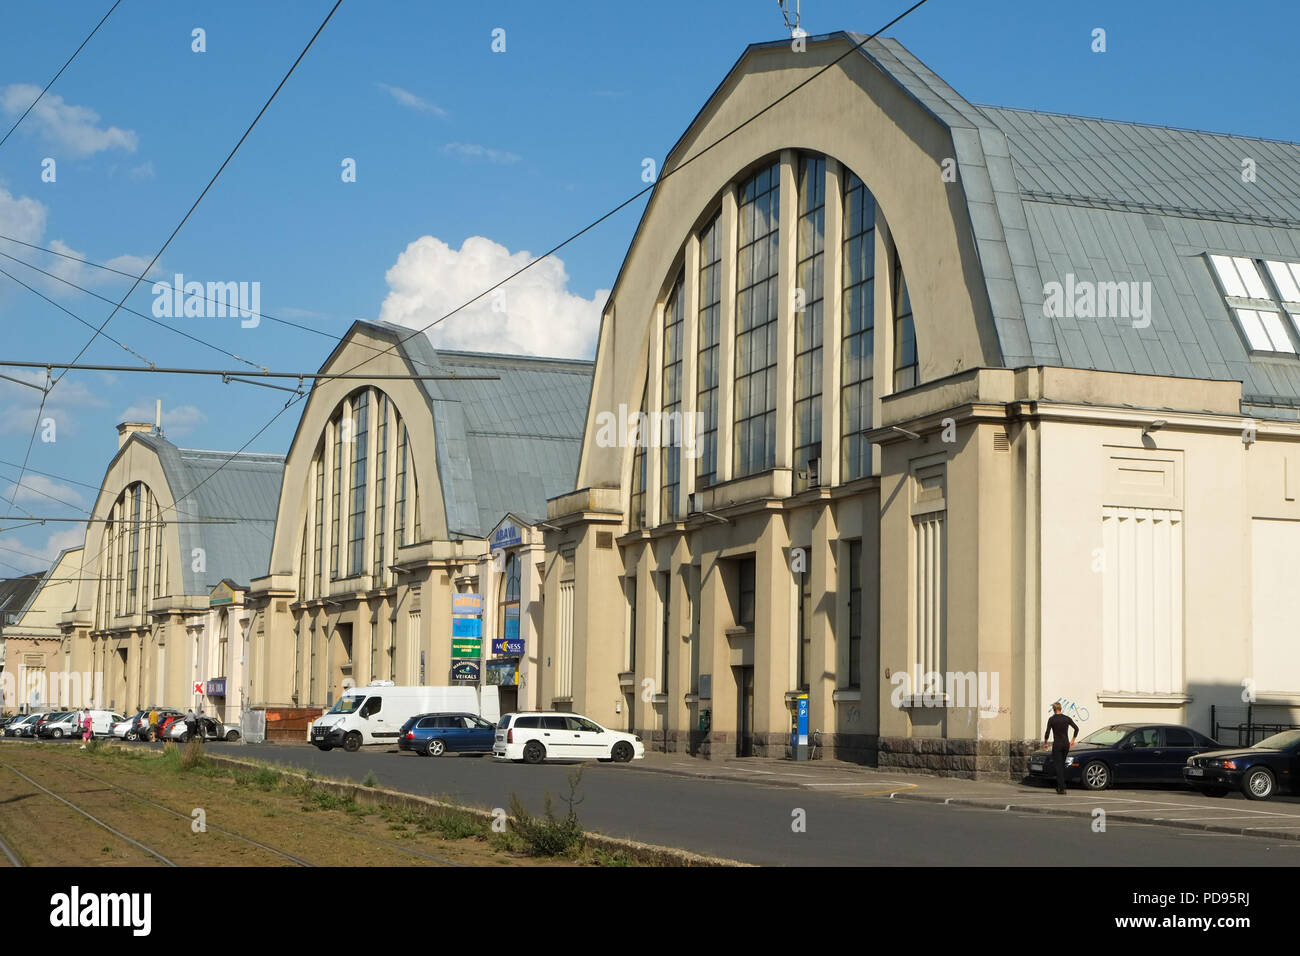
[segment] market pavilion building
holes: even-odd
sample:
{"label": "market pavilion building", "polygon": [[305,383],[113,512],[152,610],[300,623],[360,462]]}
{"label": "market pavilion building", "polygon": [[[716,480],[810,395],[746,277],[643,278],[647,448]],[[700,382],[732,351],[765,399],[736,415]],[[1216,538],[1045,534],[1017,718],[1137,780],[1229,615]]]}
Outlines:
{"label": "market pavilion building", "polygon": [[94,706],[126,713],[152,706],[196,707],[227,722],[236,723],[250,686],[238,671],[232,682],[225,668],[237,668],[246,654],[248,619],[223,632],[193,625],[192,618],[209,613],[215,588],[225,579],[246,582],[266,571],[284,462],[283,456],[257,453],[183,449],[166,440],[157,424],[125,422],[118,426],[120,448],[108,466],[87,527],[75,597],[59,617],[65,671],[93,673],[102,681],[102,697]]}
{"label": "market pavilion building", "polygon": [[[592,362],[439,350],[422,333],[385,323],[357,321],[320,369],[324,373],[360,368],[374,380],[319,378],[308,399],[288,454],[268,573],[252,581],[246,600],[252,610],[253,707],[268,710],[329,707],[346,687],[385,679],[402,685],[498,684],[503,706],[512,708],[538,668],[538,642],[529,636],[493,651],[494,631],[484,628],[483,604],[492,604],[487,624],[494,627],[494,613],[517,615],[521,601],[503,602],[501,587],[480,579],[480,559],[491,562],[491,536],[509,514],[543,515],[547,499],[573,487],[590,390]],[[511,561],[500,560],[517,571],[523,534],[510,536]]]}
{"label": "market pavilion building", "polygon": [[[651,747],[702,754],[786,755],[796,702],[804,693],[827,755],[891,767],[1002,775],[1019,765],[1057,699],[1086,731],[1129,720],[1209,725],[1211,708],[1251,702],[1284,723],[1300,708],[1300,592],[1285,581],[1300,548],[1300,148],[1293,144],[972,105],[894,40],[870,41],[784,101],[777,99],[864,39],[846,33],[749,47],[669,154],[605,309],[576,489],[547,503],[540,706],[578,710],[607,725],[639,731]],[[650,441],[612,425],[632,415],[650,430]]]}

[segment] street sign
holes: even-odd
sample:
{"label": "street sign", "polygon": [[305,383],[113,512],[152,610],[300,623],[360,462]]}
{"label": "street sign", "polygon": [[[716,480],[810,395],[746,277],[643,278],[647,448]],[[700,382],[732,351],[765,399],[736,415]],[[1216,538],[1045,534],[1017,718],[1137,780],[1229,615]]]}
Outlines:
{"label": "street sign", "polygon": [[482,655],[482,641],[478,638],[453,638],[451,655],[453,659],[479,659]]}
{"label": "street sign", "polygon": [[452,615],[481,615],[483,610],[483,598],[481,594],[473,593],[461,593],[452,595]]}
{"label": "street sign", "polygon": [[480,678],[480,667],[478,661],[462,661],[454,664],[451,669],[451,679],[452,683],[465,682],[478,682]]}
{"label": "street sign", "polygon": [[479,638],[482,634],[482,622],[480,618],[464,617],[457,617],[452,619],[452,638]]}
{"label": "street sign", "polygon": [[504,639],[493,639],[491,643],[491,651],[493,655],[502,656],[522,656],[524,652],[524,643],[522,639],[514,639],[506,638]]}

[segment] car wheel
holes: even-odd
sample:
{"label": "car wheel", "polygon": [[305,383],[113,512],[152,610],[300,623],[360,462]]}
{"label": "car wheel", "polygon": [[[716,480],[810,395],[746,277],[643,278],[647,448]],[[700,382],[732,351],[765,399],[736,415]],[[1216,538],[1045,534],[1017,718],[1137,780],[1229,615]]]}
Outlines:
{"label": "car wheel", "polygon": [[1269,799],[1274,793],[1276,786],[1275,779],[1271,771],[1263,767],[1248,770],[1242,782],[1242,789],[1244,794],[1248,799],[1257,800]]}
{"label": "car wheel", "polygon": [[353,731],[346,735],[344,739],[343,748],[346,752],[353,753],[359,751],[362,744],[362,736],[357,732]]}
{"label": "car wheel", "polygon": [[228,742],[232,742],[239,739],[239,732],[235,730],[228,730],[224,738]]}
{"label": "car wheel", "polygon": [[124,735],[124,739],[128,741],[135,741],[138,736],[134,731],[130,731]]}
{"label": "car wheel", "polygon": [[538,764],[545,760],[546,754],[545,747],[537,740],[527,742],[523,750],[523,759],[525,763],[532,764]]}
{"label": "car wheel", "polygon": [[430,757],[436,757],[444,755],[446,751],[445,741],[435,738],[428,741],[425,747],[425,754]]}
{"label": "car wheel", "polygon": [[1099,791],[1107,789],[1111,782],[1111,773],[1109,767],[1103,762],[1098,760],[1086,764],[1082,771],[1082,780],[1084,788],[1091,791]]}
{"label": "car wheel", "polygon": [[182,732],[178,739],[182,743],[186,743],[190,740],[190,736],[188,732]]}
{"label": "car wheel", "polygon": [[634,756],[634,750],[631,744],[625,741],[620,741],[614,745],[611,751],[611,759],[617,763],[623,763],[630,762]]}
{"label": "car wheel", "polygon": [[1205,787],[1198,789],[1200,793],[1205,796],[1217,798],[1225,796],[1228,792],[1228,787]]}
{"label": "car wheel", "polygon": [[52,732],[51,736],[56,739],[62,738],[64,734],[61,729],[56,729]]}

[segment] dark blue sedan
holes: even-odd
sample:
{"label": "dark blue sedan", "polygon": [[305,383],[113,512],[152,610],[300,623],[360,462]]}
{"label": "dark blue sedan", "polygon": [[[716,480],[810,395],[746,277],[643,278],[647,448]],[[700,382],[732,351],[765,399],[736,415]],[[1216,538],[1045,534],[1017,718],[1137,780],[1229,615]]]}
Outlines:
{"label": "dark blue sedan", "polygon": [[[1077,741],[1066,759],[1066,781],[1094,791],[1135,783],[1178,783],[1189,757],[1221,747],[1216,741],[1188,727],[1163,724],[1121,724],[1100,729]],[[1030,757],[1029,774],[1031,778],[1055,780],[1055,768],[1048,752],[1040,751]]]}
{"label": "dark blue sedan", "polygon": [[1239,789],[1248,799],[1261,800],[1268,799],[1281,789],[1294,793],[1300,791],[1300,730],[1288,730],[1271,736],[1249,747],[1217,750],[1201,754],[1188,760],[1182,772],[1186,782],[1207,796],[1221,797],[1232,789]]}
{"label": "dark blue sedan", "polygon": [[477,715],[466,713],[435,713],[419,715],[410,719],[401,727],[398,737],[399,750],[407,751],[412,750],[423,756],[441,756],[447,753],[491,753],[496,725]]}

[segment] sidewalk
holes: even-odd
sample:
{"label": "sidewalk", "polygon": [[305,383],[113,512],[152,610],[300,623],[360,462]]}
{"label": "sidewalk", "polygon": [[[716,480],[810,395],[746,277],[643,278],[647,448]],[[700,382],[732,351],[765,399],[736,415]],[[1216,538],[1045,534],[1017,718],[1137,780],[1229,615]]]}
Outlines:
{"label": "sidewalk", "polygon": [[1104,809],[1106,821],[1300,841],[1300,797],[1281,795],[1267,801],[1248,801],[1239,792],[1215,799],[1174,785],[1122,787],[1094,793],[1072,786],[1064,796],[1056,793],[1053,786],[994,781],[982,781],[880,770],[832,760],[797,762],[782,759],[725,757],[709,760],[646,751],[645,759],[628,765],[634,770],[708,780],[723,780],[828,793],[843,797],[910,800],[1007,812],[1035,813],[1096,819],[1094,810]]}

